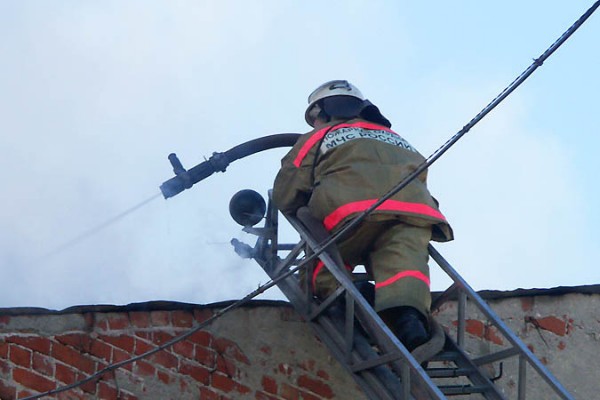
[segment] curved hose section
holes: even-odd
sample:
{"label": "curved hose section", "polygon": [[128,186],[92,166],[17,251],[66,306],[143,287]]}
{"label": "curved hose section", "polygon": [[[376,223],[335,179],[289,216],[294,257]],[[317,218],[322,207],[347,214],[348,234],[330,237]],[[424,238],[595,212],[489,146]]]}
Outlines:
{"label": "curved hose section", "polygon": [[224,172],[229,164],[234,161],[259,152],[275,148],[286,147],[292,147],[301,135],[296,133],[287,133],[283,134],[274,134],[251,140],[236,146],[222,153],[215,152],[209,159],[185,171],[173,153],[169,158],[174,167],[176,176],[164,182],[160,187],[160,189],[165,199],[172,197],[191,187],[216,172]]}

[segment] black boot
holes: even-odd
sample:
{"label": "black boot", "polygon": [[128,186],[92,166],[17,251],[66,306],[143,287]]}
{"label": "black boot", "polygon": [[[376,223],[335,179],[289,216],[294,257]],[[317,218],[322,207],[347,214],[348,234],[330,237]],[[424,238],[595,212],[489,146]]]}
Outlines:
{"label": "black boot", "polygon": [[373,307],[375,300],[375,285],[368,281],[355,281],[354,283],[357,288],[369,304]]}
{"label": "black boot", "polygon": [[408,306],[403,306],[384,310],[379,313],[381,317],[391,330],[410,352],[419,346],[427,342],[430,337],[428,330],[427,321],[425,317],[415,308]]}

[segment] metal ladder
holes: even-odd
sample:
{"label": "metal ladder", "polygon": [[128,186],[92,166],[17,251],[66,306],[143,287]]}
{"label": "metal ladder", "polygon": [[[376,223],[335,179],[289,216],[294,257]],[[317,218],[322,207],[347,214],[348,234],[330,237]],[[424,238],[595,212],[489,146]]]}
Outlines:
{"label": "metal ladder", "polygon": [[[543,379],[557,399],[574,399],[532,353],[439,253],[431,244],[429,250],[431,257],[454,283],[432,302],[432,310],[436,310],[447,301],[457,299],[457,329],[455,337],[446,332],[436,323],[432,321],[438,337],[438,344],[431,354],[427,354],[429,343],[409,353],[379,317],[345,270],[335,249],[332,245],[318,256],[339,283],[339,288],[329,297],[322,301],[315,298],[308,289],[308,278],[301,278],[298,267],[307,256],[319,250],[327,233],[321,226],[297,217],[286,216],[288,221],[301,237],[297,244],[278,243],[278,211],[269,199],[264,227],[245,227],[243,231],[259,236],[254,247],[233,238],[232,243],[237,253],[244,258],[253,258],[277,285],[297,311],[312,327],[318,336],[344,368],[350,373],[369,399],[445,399],[451,396],[473,399],[527,399],[527,374],[530,369]],[[465,331],[467,318],[468,304],[474,305],[509,343],[509,347],[485,355],[472,357],[465,348]],[[516,357],[517,379],[515,393],[503,393],[494,382],[501,377],[489,377],[485,368],[497,364],[501,369],[505,360],[514,363]],[[305,276],[311,276],[312,263],[307,263]]]}

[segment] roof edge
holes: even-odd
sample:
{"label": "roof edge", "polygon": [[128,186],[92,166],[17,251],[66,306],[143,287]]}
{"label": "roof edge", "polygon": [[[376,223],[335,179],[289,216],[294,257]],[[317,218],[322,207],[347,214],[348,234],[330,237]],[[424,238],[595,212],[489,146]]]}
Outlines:
{"label": "roof edge", "polygon": [[[0,316],[33,315],[52,315],[94,313],[150,311],[167,311],[224,308],[239,300],[231,300],[205,304],[200,304],[163,300],[154,301],[140,302],[123,305],[83,305],[73,306],[60,310],[55,310],[38,307],[16,307],[0,308]],[[493,300],[509,298],[544,296],[560,296],[570,294],[582,294],[587,295],[600,294],[600,284],[595,285],[565,286],[550,288],[517,289],[508,291],[492,290],[482,290],[477,292],[484,300]],[[281,300],[252,300],[243,306],[247,308],[262,307],[292,307],[289,302]],[[442,292],[433,292],[433,298],[439,296]]]}

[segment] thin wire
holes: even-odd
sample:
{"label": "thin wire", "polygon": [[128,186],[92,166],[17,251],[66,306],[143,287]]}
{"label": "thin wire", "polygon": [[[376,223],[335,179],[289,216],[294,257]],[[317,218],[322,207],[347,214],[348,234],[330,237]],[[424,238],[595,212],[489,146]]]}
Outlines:
{"label": "thin wire", "polygon": [[93,235],[97,234],[100,231],[115,223],[129,214],[135,211],[161,196],[161,193],[158,193],[130,208],[105,221],[105,222],[84,232],[67,242],[57,247],[53,250],[38,258],[38,261],[42,259],[50,257],[60,253],[69,248]]}
{"label": "thin wire", "polygon": [[[438,159],[474,126],[494,108],[517,88],[521,84],[557,49],[587,20],[600,5],[599,0],[585,13],[558,39],[520,75],[466,125],[430,156],[412,173],[402,180],[377,202],[317,248],[312,255],[307,257],[295,267],[283,274],[261,286],[243,298],[220,310],[211,317],[187,332],[147,352],[123,361],[113,364],[78,382],[40,394],[24,398],[23,400],[32,400],[72,389],[97,379],[106,373],[149,356],[165,349],[185,339],[228,312],[239,307],[274,286],[280,281],[290,276],[319,255],[342,235],[354,227],[386,200],[403,188]],[[113,219],[114,220],[152,200],[160,194],[151,198]]]}

